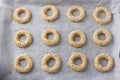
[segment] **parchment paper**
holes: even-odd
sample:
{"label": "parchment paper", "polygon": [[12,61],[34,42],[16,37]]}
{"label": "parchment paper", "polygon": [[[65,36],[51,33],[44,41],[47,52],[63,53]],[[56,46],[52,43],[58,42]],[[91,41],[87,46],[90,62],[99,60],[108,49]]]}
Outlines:
{"label": "parchment paper", "polygon": [[[119,58],[120,36],[120,31],[119,33],[120,27],[120,13],[119,15],[120,7],[120,1],[118,0],[1,0],[0,7],[0,80],[119,80],[120,76],[120,62]],[[45,54],[49,52],[56,52],[62,59],[62,67],[58,73],[53,74],[49,74],[45,72],[44,71],[41,67],[40,63],[41,57]],[[78,51],[83,52],[88,57],[89,61],[88,68],[83,72],[77,72],[70,69],[67,65],[67,61],[72,52],[76,52]],[[30,73],[26,74],[21,74],[14,70],[12,66],[13,61],[16,56],[20,54],[25,54],[23,53],[28,53],[33,59],[34,63],[34,67],[32,71]],[[113,69],[110,72],[104,73],[99,72],[94,66],[94,60],[95,56],[101,53],[105,52],[109,54],[113,57],[115,61],[115,65]],[[113,18],[111,22],[108,24],[104,26],[102,26],[96,23],[92,18],[92,13],[96,6],[100,6],[98,5],[102,5],[109,8],[113,14]],[[104,28],[111,32],[113,36],[113,40],[110,45],[104,47],[100,47],[97,45],[93,43],[92,38],[93,31],[94,31],[99,28]],[[59,31],[61,36],[61,41],[58,45],[51,47],[44,45],[41,39],[41,35],[42,31],[49,27],[53,27]],[[29,31],[33,36],[33,41],[32,45],[26,48],[21,48],[17,47],[13,41],[14,34],[19,30],[22,30],[20,29],[25,29]],[[68,43],[68,36],[69,32],[76,29],[79,29],[83,31],[87,36],[87,43],[81,48],[76,49],[76,48],[71,47]],[[78,5],[84,7],[87,13],[87,15],[83,21],[78,23],[74,23],[69,20],[66,15],[65,16],[67,9],[72,5]],[[20,6],[24,6],[28,8],[31,12],[32,14],[32,18],[30,22],[26,24],[20,24],[12,20],[12,14],[14,10],[15,9]],[[59,9],[60,15],[59,19],[53,22],[47,22],[41,19],[40,14],[40,12],[43,6],[48,4],[51,4],[55,6]]]}

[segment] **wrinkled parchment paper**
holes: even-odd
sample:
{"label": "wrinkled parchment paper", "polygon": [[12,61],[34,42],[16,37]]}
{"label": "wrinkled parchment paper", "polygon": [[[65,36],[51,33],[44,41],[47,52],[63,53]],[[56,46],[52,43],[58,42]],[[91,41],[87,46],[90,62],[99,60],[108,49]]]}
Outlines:
{"label": "wrinkled parchment paper", "polygon": [[[119,15],[120,7],[120,1],[118,0],[1,0],[0,5],[0,80],[119,80],[120,76],[120,61],[119,57],[120,39],[120,13]],[[58,73],[53,74],[49,74],[45,72],[44,71],[41,67],[40,63],[41,57],[45,54],[49,52],[56,52],[62,59],[62,67]],[[72,53],[72,52],[76,52],[78,51],[83,52],[87,56],[89,60],[89,64],[85,71],[83,72],[76,72],[72,70],[67,66],[67,62],[68,58]],[[12,66],[13,61],[16,56],[20,54],[25,54],[23,53],[28,53],[33,59],[34,63],[34,67],[33,69],[30,73],[26,74],[21,74],[14,70]],[[109,72],[106,73],[102,73],[95,69],[94,64],[93,64],[95,56],[101,53],[105,52],[109,54],[113,57],[115,61],[115,65],[113,69]],[[100,6],[98,5],[102,5],[109,8],[113,14],[113,17],[112,22],[104,26],[102,26],[94,22],[91,15],[96,6]],[[53,27],[59,31],[61,35],[61,41],[58,45],[51,47],[49,47],[43,44],[41,40],[41,35],[42,31],[49,27]],[[92,37],[93,31],[94,31],[99,28],[104,28],[111,32],[113,36],[113,40],[110,45],[104,47],[100,47],[93,43],[92,41]],[[71,47],[68,43],[68,39],[67,39],[69,32],[76,29],[81,29],[87,36],[87,43],[81,48],[76,49],[76,48]],[[26,48],[21,48],[17,47],[13,41],[13,37],[16,32],[21,29],[25,29],[29,31],[33,36],[33,41],[32,45]],[[67,10],[71,5],[78,5],[84,7],[87,13],[87,15],[83,21],[78,23],[74,23],[69,20],[68,19],[65,14]],[[31,10],[32,16],[32,18],[30,22],[26,24],[20,24],[12,20],[12,14],[14,10],[15,9],[20,6],[24,6]],[[60,13],[60,18],[53,22],[47,22],[41,19],[40,14],[40,12],[43,6],[49,4],[51,4],[55,6],[59,9]]]}

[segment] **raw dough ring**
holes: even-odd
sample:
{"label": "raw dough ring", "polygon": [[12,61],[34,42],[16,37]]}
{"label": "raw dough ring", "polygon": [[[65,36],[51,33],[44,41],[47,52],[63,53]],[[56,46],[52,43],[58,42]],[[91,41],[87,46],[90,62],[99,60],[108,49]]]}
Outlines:
{"label": "raw dough ring", "polygon": [[[54,73],[58,71],[60,69],[61,65],[61,59],[57,54],[53,53],[47,53],[49,54],[45,54],[42,59],[41,61],[41,65],[44,70],[49,73]],[[49,67],[48,64],[48,62],[51,60],[49,59],[54,59],[55,61],[55,63],[53,67]]]}
{"label": "raw dough ring", "polygon": [[[15,70],[21,73],[27,73],[31,71],[33,67],[33,61],[31,57],[27,54],[20,54],[19,56],[14,59],[14,63],[13,66]],[[21,67],[20,64],[21,59],[22,60],[24,60],[28,63],[27,64],[25,67]]]}
{"label": "raw dough ring", "polygon": [[[68,37],[68,40],[69,44],[73,47],[78,48],[82,46],[86,43],[86,36],[82,31],[78,30],[75,30],[71,32],[70,33]],[[77,35],[78,36],[80,37],[80,41],[74,41],[74,39]]]}
{"label": "raw dough ring", "polygon": [[[107,54],[101,53],[103,54],[99,54],[99,55],[95,57],[94,64],[97,69],[102,72],[106,72],[110,71],[113,67],[114,63],[114,59],[108,54]],[[102,59],[106,59],[108,62],[106,66],[102,66],[100,62],[101,62]]]}
{"label": "raw dough ring", "polygon": [[[52,28],[48,28],[42,32],[42,39],[43,43],[49,46],[51,46],[55,45],[60,41],[60,37],[59,32]],[[47,38],[48,34],[51,34],[55,37],[53,39],[49,39]]]}
{"label": "raw dough ring", "polygon": [[[111,41],[112,40],[112,36],[107,30],[100,28],[101,29],[97,29],[93,34],[93,42],[100,46],[104,46],[108,45]],[[105,35],[105,39],[103,40],[99,39],[99,35],[101,34]]]}
{"label": "raw dough ring", "polygon": [[[14,41],[18,47],[23,48],[28,47],[32,42],[32,38],[33,40],[32,36],[28,31],[24,30],[19,30],[15,35],[14,37]],[[25,41],[20,41],[20,37],[23,36],[25,36],[26,40],[25,38]]]}
{"label": "raw dough ring", "polygon": [[[41,15],[42,19],[43,19],[50,22],[55,21],[59,16],[59,11],[58,10],[55,6],[49,5],[46,6],[45,5],[41,11]],[[47,13],[50,9],[51,10],[53,14],[50,16],[47,15]]]}
{"label": "raw dough ring", "polygon": [[[112,14],[106,7],[100,6],[101,7],[97,7],[94,11],[92,15],[94,20],[98,23],[104,25],[102,24],[106,24],[110,22],[112,18]],[[103,18],[99,18],[99,13],[100,13],[103,12],[105,13],[105,18],[101,19]]]}
{"label": "raw dough ring", "polygon": [[[68,64],[73,70],[78,71],[82,71],[87,67],[88,61],[86,56],[84,56],[86,55],[80,52],[76,52],[74,53],[70,56],[68,60]],[[80,65],[76,65],[74,62],[75,59],[78,59],[76,58],[80,58],[82,62]]]}
{"label": "raw dough ring", "polygon": [[[22,7],[17,8],[14,12],[13,15],[13,19],[19,23],[25,24],[26,23],[30,21],[32,16],[31,12],[26,8],[22,6]],[[22,13],[25,13],[25,17],[24,18],[20,17],[21,12]]]}
{"label": "raw dough ring", "polygon": [[[68,18],[69,19],[74,22],[78,22],[84,19],[85,15],[86,15],[85,11],[82,7],[78,6],[71,6],[68,10],[66,14]],[[73,16],[73,12],[75,11],[79,11],[81,13],[77,16]]]}

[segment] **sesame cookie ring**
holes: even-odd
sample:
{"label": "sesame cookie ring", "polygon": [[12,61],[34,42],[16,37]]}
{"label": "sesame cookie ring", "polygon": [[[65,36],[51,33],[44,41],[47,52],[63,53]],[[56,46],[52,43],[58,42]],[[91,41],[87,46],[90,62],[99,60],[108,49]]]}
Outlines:
{"label": "sesame cookie ring", "polygon": [[[53,53],[47,53],[49,54],[45,54],[42,58],[41,63],[42,68],[47,72],[50,73],[54,73],[58,71],[60,69],[61,65],[61,59],[57,54]],[[48,62],[52,59],[56,60],[55,61],[55,63],[53,67],[49,67]]]}
{"label": "sesame cookie ring", "polygon": [[[94,64],[97,69],[102,72],[106,72],[110,71],[113,67],[114,63],[114,59],[108,54],[107,54],[101,53],[103,54],[99,54],[99,55],[95,57]],[[108,62],[106,66],[102,66],[101,61],[102,59],[106,59]]]}
{"label": "sesame cookie ring", "polygon": [[[58,44],[59,40],[60,42],[60,37],[59,32],[52,28],[48,28],[42,32],[42,39],[43,43],[49,46],[52,46]],[[48,39],[48,35],[51,34],[53,35],[53,39]]]}
{"label": "sesame cookie ring", "polygon": [[[24,30],[20,30],[15,34],[14,39],[14,41],[18,47],[23,48],[28,47],[32,42],[32,38],[33,40],[32,36],[28,31]],[[25,38],[25,40],[24,41],[20,41],[20,37],[21,37],[24,36]]]}
{"label": "sesame cookie ring", "polygon": [[[33,67],[33,61],[31,57],[27,54],[20,54],[19,56],[14,59],[14,61],[13,66],[15,70],[21,73],[27,73],[31,71]],[[20,64],[21,59],[22,60],[25,60],[27,63],[25,67],[21,67]]]}
{"label": "sesame cookie ring", "polygon": [[[13,19],[17,22],[23,24],[28,23],[31,19],[32,15],[30,11],[26,8],[22,6],[22,7],[17,8],[14,12],[13,15]],[[23,18],[19,16],[23,13],[25,14],[25,17]]]}
{"label": "sesame cookie ring", "polygon": [[[86,36],[82,31],[78,30],[75,30],[71,32],[70,33],[68,37],[68,40],[69,44],[73,47],[78,48],[82,46],[86,43]],[[75,41],[74,38],[78,36],[79,38],[80,36],[80,40],[79,41]]]}
{"label": "sesame cookie ring", "polygon": [[[107,45],[111,42],[112,38],[112,36],[107,30],[100,28],[101,29],[97,29],[93,34],[93,42],[100,46],[102,46],[102,47]],[[103,40],[99,38],[100,35],[104,35],[105,36],[105,40],[104,38]]]}
{"label": "sesame cookie ring", "polygon": [[[88,61],[86,56],[85,55],[85,54],[78,52],[73,53],[71,56],[70,56],[68,60],[68,64],[73,70],[78,71],[82,71],[87,67]],[[75,61],[74,63],[75,59],[77,59],[78,58],[83,62],[79,65],[75,64]]]}
{"label": "sesame cookie ring", "polygon": [[[84,19],[85,15],[86,15],[85,11],[82,7],[78,6],[71,6],[67,11],[66,16],[67,14],[68,19],[69,19],[74,22],[78,22]],[[73,13],[74,12],[77,11],[79,12],[79,15],[78,16],[74,16]]]}
{"label": "sesame cookie ring", "polygon": [[[92,15],[94,20],[95,21],[99,24],[103,24],[102,25],[106,24],[110,22],[112,18],[112,14],[106,7],[100,6],[98,7],[94,10],[94,11]],[[105,15],[105,18],[100,18],[99,15],[102,11]]]}
{"label": "sesame cookie ring", "polygon": [[[57,8],[56,7],[51,5],[47,5],[46,7],[45,5],[41,11],[41,15],[42,19],[43,19],[49,22],[55,21],[59,16],[59,12]],[[50,9],[52,11],[52,15],[48,16],[47,14]]]}

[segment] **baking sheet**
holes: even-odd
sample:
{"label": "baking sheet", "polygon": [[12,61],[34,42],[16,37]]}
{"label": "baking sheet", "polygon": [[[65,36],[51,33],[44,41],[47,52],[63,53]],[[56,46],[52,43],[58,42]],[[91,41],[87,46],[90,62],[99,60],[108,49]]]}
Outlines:
{"label": "baking sheet", "polygon": [[[119,65],[120,67],[119,57],[120,37],[119,33],[120,27],[120,13],[119,15],[120,1],[118,0],[67,0],[17,0],[1,0],[0,15],[0,80],[118,80],[119,78],[120,70]],[[45,54],[49,52],[56,52],[62,59],[62,67],[58,73],[54,74],[49,74],[45,72],[44,71],[41,67],[40,63],[41,57]],[[67,65],[67,61],[72,52],[76,52],[78,51],[83,52],[87,56],[89,60],[89,64],[85,71],[83,72],[76,72],[70,69]],[[14,70],[12,66],[13,61],[16,56],[24,53],[28,53],[33,59],[34,63],[34,67],[32,71],[30,73],[26,74],[21,74]],[[95,56],[102,52],[105,52],[110,54],[115,60],[115,65],[113,69],[109,72],[107,73],[102,73],[96,70],[96,69],[93,64]],[[104,26],[102,26],[94,22],[92,18],[92,13],[96,6],[100,6],[98,5],[102,5],[109,8],[112,12],[113,13],[113,17],[112,22]],[[92,37],[93,31],[94,31],[99,28],[104,28],[110,31],[111,32],[113,36],[113,40],[110,45],[109,45],[105,47],[100,47],[93,43],[92,41]],[[61,41],[58,45],[51,47],[49,47],[43,44],[41,40],[41,35],[42,31],[49,27],[52,27],[56,29],[60,32],[61,37]],[[33,36],[33,41],[32,45],[26,48],[21,48],[17,47],[13,41],[13,37],[16,32],[21,29],[25,29],[29,31]],[[87,36],[87,43],[81,48],[76,49],[76,48],[71,47],[68,43],[68,39],[67,39],[69,32],[76,29],[79,29],[83,31]],[[87,11],[87,15],[83,21],[78,23],[74,23],[69,20],[65,14],[67,10],[71,5],[79,5],[83,7]],[[30,9],[30,10],[32,14],[32,18],[30,22],[26,24],[20,24],[11,19],[12,14],[14,10],[15,9],[20,6],[24,6]],[[43,6],[48,4],[52,4],[58,8],[60,12],[60,18],[53,22],[47,22],[41,19],[40,14],[40,12]]]}

